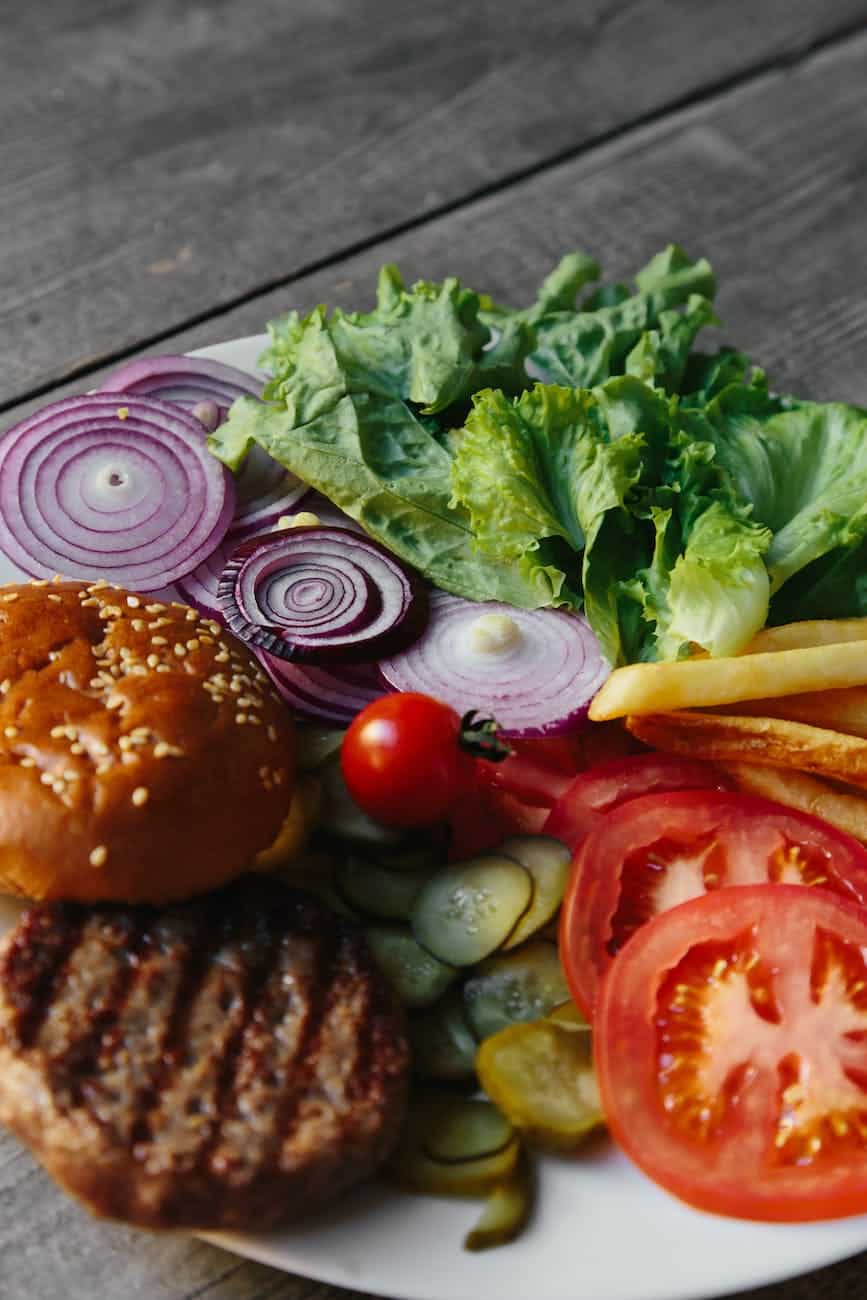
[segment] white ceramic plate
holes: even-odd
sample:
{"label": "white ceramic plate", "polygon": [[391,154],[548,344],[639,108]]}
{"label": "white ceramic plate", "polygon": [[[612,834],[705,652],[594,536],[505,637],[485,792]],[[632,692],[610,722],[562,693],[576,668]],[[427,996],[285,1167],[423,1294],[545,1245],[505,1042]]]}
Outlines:
{"label": "white ceramic plate", "polygon": [[[702,1300],[792,1277],[867,1249],[867,1217],[807,1225],[761,1225],[717,1218],[689,1210],[651,1184],[607,1142],[599,1141],[574,1160],[540,1160],[538,1207],[531,1226],[514,1245],[474,1256],[461,1250],[461,1239],[479,1212],[479,1204],[397,1194],[376,1184],[363,1188],[327,1213],[283,1231],[260,1236],[216,1235],[212,1240],[239,1254],[306,1277],[402,1300]],[[204,349],[200,353],[251,371],[267,339],[260,335]],[[11,923],[18,909],[0,899],[0,929]],[[0,581],[16,576],[0,569]]]}

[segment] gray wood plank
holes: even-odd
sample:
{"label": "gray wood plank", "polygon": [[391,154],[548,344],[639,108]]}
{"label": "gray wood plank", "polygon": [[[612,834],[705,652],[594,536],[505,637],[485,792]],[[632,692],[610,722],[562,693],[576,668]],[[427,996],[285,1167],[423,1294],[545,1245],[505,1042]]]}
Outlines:
{"label": "gray wood plank", "polygon": [[486,0],[467,6],[444,0],[413,6],[394,0],[257,0],[253,5],[224,0],[182,5],[169,0],[42,0],[2,17],[0,178],[0,405],[211,312],[357,244],[420,218],[731,77],[793,54],[867,19],[866,0],[766,0],[758,7],[750,0],[545,0],[527,21],[527,5]]}
{"label": "gray wood plank", "polygon": [[[372,296],[376,266],[396,258],[411,275],[456,272],[506,298],[527,293],[561,251],[578,243],[603,256],[615,273],[625,273],[672,236],[713,258],[722,284],[720,308],[731,337],[764,361],[780,387],[867,403],[867,382],[863,362],[867,340],[867,307],[863,300],[863,268],[867,260],[864,82],[867,71],[867,37],[733,91],[395,239],[171,339],[162,350],[190,347],[258,330],[267,317],[290,306],[306,307],[321,299],[362,307]],[[176,1238],[153,1238],[93,1222],[56,1192],[9,1139],[0,1139],[0,1297],[10,1300],[174,1300],[308,1300],[350,1300],[351,1294],[238,1262],[207,1245]],[[752,1293],[748,1300],[855,1300],[865,1294],[867,1255],[804,1278]]]}

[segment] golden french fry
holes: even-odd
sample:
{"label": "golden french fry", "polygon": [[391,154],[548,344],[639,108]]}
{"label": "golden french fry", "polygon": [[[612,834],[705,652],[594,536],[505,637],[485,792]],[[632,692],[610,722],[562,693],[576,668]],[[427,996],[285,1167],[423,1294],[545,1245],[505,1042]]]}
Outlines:
{"label": "golden french fry", "polygon": [[627,717],[627,728],[639,739],[655,748],[696,758],[753,762],[769,766],[800,769],[860,786],[867,786],[867,740],[783,719],[697,712],[661,712],[648,715]]}
{"label": "golden french fry", "polygon": [[758,633],[741,653],[748,654],[825,646],[855,641],[867,640],[867,617],[854,619],[807,620],[764,629]]}
{"label": "golden french fry", "polygon": [[847,689],[811,692],[803,694],[740,702],[737,709],[738,713],[753,716],[775,717],[805,723],[812,726],[838,731],[849,735],[867,738],[867,687],[852,687]]}
{"label": "golden french fry", "polygon": [[725,761],[718,764],[734,781],[739,790],[773,800],[800,811],[820,818],[867,845],[867,796],[857,791],[848,792],[837,789],[824,780],[797,770],[776,768],[740,761]]}
{"label": "golden french fry", "polygon": [[665,712],[688,708],[703,708],[752,700],[867,685],[867,641],[834,644],[832,653],[826,645],[722,658],[699,658],[674,662],[634,664],[614,670],[591,703],[589,715],[592,720],[599,721],[630,715]]}

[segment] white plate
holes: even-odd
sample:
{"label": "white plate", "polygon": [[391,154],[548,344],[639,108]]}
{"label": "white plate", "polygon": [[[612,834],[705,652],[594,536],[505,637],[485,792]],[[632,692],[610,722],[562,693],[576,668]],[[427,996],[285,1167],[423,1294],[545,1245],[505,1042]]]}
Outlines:
{"label": "white plate", "polygon": [[[479,1204],[397,1194],[375,1184],[361,1189],[328,1212],[295,1227],[266,1235],[217,1235],[210,1239],[240,1255],[307,1277],[402,1300],[703,1300],[791,1277],[867,1249],[867,1216],[822,1224],[761,1225],[718,1218],[690,1210],[652,1185],[606,1142],[600,1141],[575,1160],[540,1160],[538,1207],[530,1227],[514,1245],[474,1256],[461,1250],[460,1240],[479,1212]],[[204,349],[199,353],[250,370],[268,339],[259,335]],[[18,909],[0,899],[0,930],[11,923]]]}

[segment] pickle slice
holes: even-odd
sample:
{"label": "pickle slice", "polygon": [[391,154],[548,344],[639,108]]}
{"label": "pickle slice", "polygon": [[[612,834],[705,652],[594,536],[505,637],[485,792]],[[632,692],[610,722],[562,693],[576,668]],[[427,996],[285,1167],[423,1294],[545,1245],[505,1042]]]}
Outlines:
{"label": "pickle slice", "polygon": [[474,1079],[477,1042],[467,1021],[462,992],[457,989],[450,991],[434,1006],[413,1018],[409,1027],[413,1066],[416,1073],[426,1078],[454,1081]]}
{"label": "pickle slice", "polygon": [[411,1100],[409,1114],[396,1148],[385,1168],[385,1173],[406,1190],[439,1195],[474,1196],[484,1195],[510,1178],[518,1162],[521,1150],[520,1142],[514,1134],[498,1149],[479,1154],[479,1143],[475,1142],[464,1158],[441,1160],[429,1155],[429,1148],[437,1150],[443,1141],[451,1152],[458,1150],[445,1135],[454,1131],[456,1108],[462,1105],[491,1106],[484,1102],[460,1102],[451,1097],[424,1094]]}
{"label": "pickle slice", "polygon": [[412,926],[417,942],[441,960],[457,967],[473,965],[500,947],[509,936],[530,904],[533,891],[533,878],[523,865],[506,856],[489,855],[457,863],[436,872],[426,883],[413,910]]}
{"label": "pickle slice", "polygon": [[338,858],[334,871],[335,888],[351,906],[370,916],[388,920],[408,920],[430,872],[390,871],[377,862],[362,857],[349,854]]}
{"label": "pickle slice", "polygon": [[534,1021],[546,1016],[559,1004],[570,997],[555,945],[537,938],[519,949],[491,956],[471,974],[464,985],[464,996],[468,1022],[480,1042],[516,1022]]}
{"label": "pickle slice", "polygon": [[522,1150],[511,1174],[504,1182],[494,1187],[489,1194],[480,1218],[464,1240],[464,1248],[471,1251],[479,1251],[509,1243],[517,1237],[526,1225],[531,1215],[534,1199],[534,1181],[532,1167],[526,1152]]}
{"label": "pickle slice", "polygon": [[569,999],[560,1003],[549,1012],[546,1018],[564,1028],[586,1032],[590,1031],[590,1025],[582,1012],[573,1001]]}
{"label": "pickle slice", "polygon": [[572,1150],[586,1134],[605,1123],[591,1060],[590,1035],[576,1032],[548,1019],[531,1023],[512,1025],[481,1043],[475,1064],[480,1082],[497,1106],[528,1139],[548,1149],[562,1151]]}
{"label": "pickle slice", "polygon": [[572,858],[570,850],[559,840],[543,835],[524,835],[510,838],[498,846],[498,852],[514,858],[528,870],[533,878],[534,890],[530,905],[503,946],[507,950],[523,943],[548,923],[560,907],[569,876]]}
{"label": "pickle slice", "polygon": [[448,1165],[495,1155],[503,1150],[514,1137],[513,1124],[488,1101],[473,1099],[457,1099],[444,1105],[437,1115],[436,1121],[424,1135],[422,1150],[432,1159]]}
{"label": "pickle slice", "polygon": [[407,928],[396,926],[371,926],[366,928],[365,934],[375,960],[391,983],[404,1005],[411,1008],[428,1006],[438,1000],[456,977],[458,972],[452,967],[443,963],[419,945]]}
{"label": "pickle slice", "polygon": [[339,754],[345,731],[311,723],[296,726],[297,760],[299,771],[311,771],[320,767],[330,759]]}
{"label": "pickle slice", "polygon": [[382,825],[370,819],[352,799],[343,779],[338,755],[329,759],[322,767],[320,773],[324,798],[323,821],[323,830],[327,835],[378,848],[395,848],[404,842],[405,836],[402,831]]}

